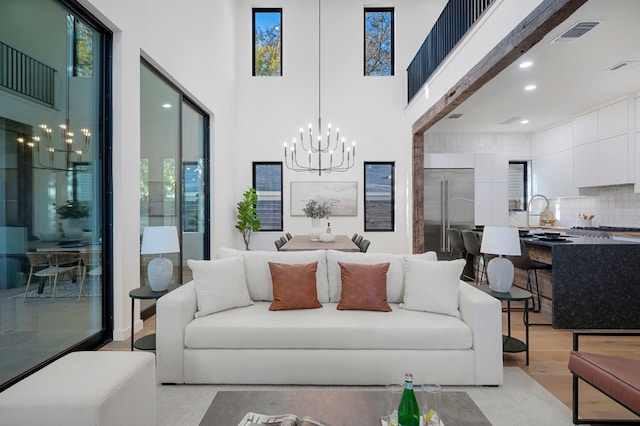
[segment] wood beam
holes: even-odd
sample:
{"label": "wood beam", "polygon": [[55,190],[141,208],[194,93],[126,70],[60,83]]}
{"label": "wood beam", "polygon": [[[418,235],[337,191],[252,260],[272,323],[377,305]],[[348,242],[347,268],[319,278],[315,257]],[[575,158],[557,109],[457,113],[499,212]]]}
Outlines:
{"label": "wood beam", "polygon": [[413,253],[420,253],[424,252],[424,134],[413,134],[413,174],[412,185],[413,213]]}

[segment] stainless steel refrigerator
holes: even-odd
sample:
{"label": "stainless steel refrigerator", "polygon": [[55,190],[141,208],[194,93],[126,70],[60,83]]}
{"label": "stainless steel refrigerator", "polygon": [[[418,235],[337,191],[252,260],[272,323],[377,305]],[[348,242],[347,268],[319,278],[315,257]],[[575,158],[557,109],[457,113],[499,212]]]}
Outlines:
{"label": "stainless steel refrigerator", "polygon": [[474,169],[424,169],[424,229],[425,251],[437,251],[439,259],[449,259],[450,246],[446,232],[446,228],[470,229],[474,228]]}

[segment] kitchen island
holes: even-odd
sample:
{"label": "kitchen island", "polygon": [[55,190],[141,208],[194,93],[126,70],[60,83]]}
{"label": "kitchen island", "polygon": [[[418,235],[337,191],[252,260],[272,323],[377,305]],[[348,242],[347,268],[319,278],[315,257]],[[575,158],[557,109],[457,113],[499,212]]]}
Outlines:
{"label": "kitchen island", "polygon": [[[552,265],[551,271],[542,271],[538,273],[541,294],[547,299],[547,308],[550,300],[550,308],[553,328],[564,329],[636,329],[640,328],[640,244],[633,242],[599,238],[563,236],[564,241],[546,241],[539,238],[523,238],[532,258]],[[515,285],[526,287],[526,272],[517,271]]]}

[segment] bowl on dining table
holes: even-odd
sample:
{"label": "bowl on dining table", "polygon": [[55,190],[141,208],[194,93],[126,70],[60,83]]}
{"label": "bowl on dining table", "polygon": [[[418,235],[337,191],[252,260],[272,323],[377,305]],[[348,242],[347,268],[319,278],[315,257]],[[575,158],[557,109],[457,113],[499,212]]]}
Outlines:
{"label": "bowl on dining table", "polygon": [[560,238],[560,233],[558,232],[544,232],[544,237],[548,239],[556,239]]}
{"label": "bowl on dining table", "polygon": [[325,242],[332,242],[335,240],[336,236],[332,234],[322,233],[319,237],[320,241]]}

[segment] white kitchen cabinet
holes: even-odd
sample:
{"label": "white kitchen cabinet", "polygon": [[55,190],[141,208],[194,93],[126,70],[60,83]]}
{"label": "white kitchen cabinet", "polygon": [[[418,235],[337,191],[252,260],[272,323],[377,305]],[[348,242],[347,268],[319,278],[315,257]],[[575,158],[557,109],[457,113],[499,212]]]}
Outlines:
{"label": "white kitchen cabinet", "polygon": [[573,153],[574,167],[573,182],[576,187],[585,187],[598,186],[599,182],[598,177],[598,141],[574,147]]}
{"label": "white kitchen cabinet", "polygon": [[573,150],[571,149],[533,158],[532,162],[533,176],[533,193],[538,194],[543,194],[549,198],[556,197],[563,197],[580,195],[578,189],[574,184],[574,175]]}
{"label": "white kitchen cabinet", "polygon": [[627,134],[618,136],[603,140],[598,141],[598,185],[609,185],[624,184],[629,182],[627,169],[628,151],[628,138]]}
{"label": "white kitchen cabinet", "polygon": [[593,111],[593,112],[577,117],[573,120],[573,145],[576,146],[597,141],[598,139],[598,111]]}
{"label": "white kitchen cabinet", "polygon": [[598,110],[598,140],[606,139],[624,134],[628,134],[628,102],[626,99]]}
{"label": "white kitchen cabinet", "polygon": [[[632,183],[634,179],[633,164],[630,158],[634,154],[635,150],[630,149],[629,138],[630,125],[633,121],[633,98],[619,101],[574,119],[574,169],[573,174],[575,187],[591,187]],[[597,135],[596,140],[592,141],[594,134],[594,116],[597,117]]]}
{"label": "white kitchen cabinet", "polygon": [[578,189],[574,186],[573,163],[573,142],[574,126],[573,122],[567,122],[533,135],[533,145],[532,149],[533,155],[532,165],[533,181],[533,194],[543,194],[548,197],[562,197],[578,195]]}

